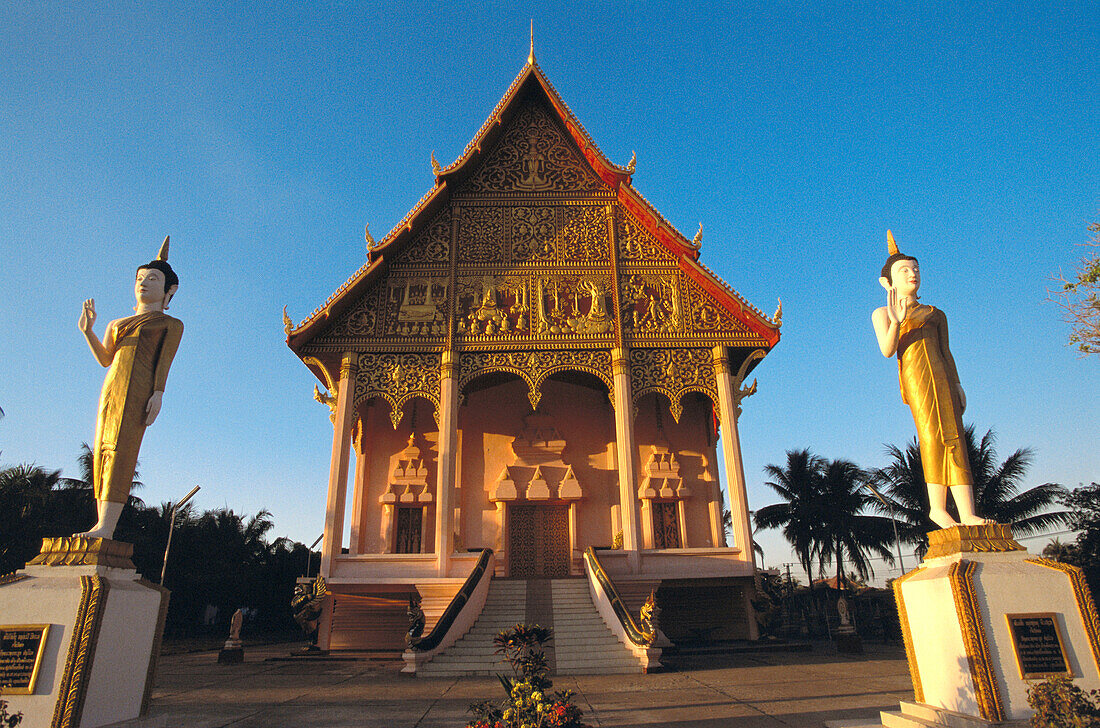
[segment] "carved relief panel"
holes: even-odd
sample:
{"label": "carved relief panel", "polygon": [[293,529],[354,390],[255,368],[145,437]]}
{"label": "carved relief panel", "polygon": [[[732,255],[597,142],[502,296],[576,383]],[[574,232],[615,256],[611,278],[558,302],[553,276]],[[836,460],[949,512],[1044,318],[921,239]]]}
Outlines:
{"label": "carved relief panel", "polygon": [[582,157],[575,144],[552,118],[550,110],[541,103],[529,103],[518,112],[503,135],[482,166],[460,189],[461,193],[473,192],[602,191],[608,189]]}
{"label": "carved relief panel", "polygon": [[661,348],[657,349],[632,349],[629,353],[632,395],[635,405],[641,397],[650,392],[659,392],[670,400],[670,411],[677,423],[683,410],[679,399],[688,392],[699,392],[708,396],[713,403],[718,401],[717,386],[714,374],[712,351],[706,348]]}
{"label": "carved relief panel", "polygon": [[456,283],[457,333],[465,341],[488,341],[566,335],[602,338],[610,337],[614,330],[614,320],[611,310],[611,275],[599,272],[572,274],[548,271],[527,275],[485,275],[460,277]]}
{"label": "carved relief panel", "polygon": [[685,309],[681,286],[681,276],[675,271],[627,273],[620,276],[620,291],[622,306],[624,330],[635,338],[661,338],[682,336],[685,332]]}

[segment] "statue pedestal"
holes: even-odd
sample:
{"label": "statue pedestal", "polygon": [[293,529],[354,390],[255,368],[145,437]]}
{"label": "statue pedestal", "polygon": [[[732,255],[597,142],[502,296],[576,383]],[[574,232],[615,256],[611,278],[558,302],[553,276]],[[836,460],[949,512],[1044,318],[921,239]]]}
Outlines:
{"label": "statue pedestal", "polygon": [[[893,583],[917,705],[900,713],[883,713],[883,724],[900,728],[905,725],[957,725],[963,717],[969,725],[1026,720],[1033,713],[1027,703],[1027,680],[1041,680],[1054,674],[1069,674],[1084,691],[1100,687],[1100,620],[1082,573],[1074,567],[1030,556],[1013,538],[1010,527],[996,524],[985,526],[959,526],[930,533],[930,549],[921,565]],[[924,722],[907,720],[915,714]]]}
{"label": "statue pedestal", "polygon": [[0,581],[0,627],[49,625],[34,687],[21,694],[3,691],[11,712],[23,712],[22,728],[90,728],[139,717],[147,706],[167,610],[169,591],[139,578],[130,560],[132,545],[105,539],[69,537],[44,539],[42,552],[24,569]]}

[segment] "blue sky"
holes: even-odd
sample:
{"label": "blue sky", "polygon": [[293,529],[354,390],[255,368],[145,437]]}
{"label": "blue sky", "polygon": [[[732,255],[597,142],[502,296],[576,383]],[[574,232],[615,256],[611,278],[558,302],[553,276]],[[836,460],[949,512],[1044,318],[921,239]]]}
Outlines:
{"label": "blue sky", "polygon": [[[284,345],[280,309],[301,321],[365,261],[364,224],[380,239],[432,185],[429,154],[446,164],[458,156],[523,66],[533,17],[539,64],[603,151],[621,164],[637,153],[636,187],[683,233],[704,225],[703,262],[768,314],[783,297],[783,341],[755,372],[760,392],[745,402],[741,433],[753,508],[775,502],[761,469],[794,447],[881,466],[884,443],[906,443],[914,431],[898,392],[895,365],[878,354],[868,316],[885,298],[876,281],[887,227],[922,264],[924,300],[946,310],[968,403],[967,420],[996,431],[1002,457],[1025,445],[1037,451],[1028,484],[1100,480],[1098,366],[1064,345],[1067,328],[1045,294],[1053,273],[1072,270],[1100,210],[1100,104],[1100,13],[1090,3],[1023,4],[786,3],[701,4],[520,2],[470,6],[221,3],[5,4],[0,14],[0,311],[0,463],[33,462],[72,473],[81,441],[90,441],[102,375],[75,326],[83,298],[95,296],[102,326],[132,309],[132,269],[151,258],[166,233],[183,286],[171,309],[187,326],[158,422],[147,431],[140,461],[146,502],[174,500],[199,483],[198,506],[273,511],[278,534],[309,542],[321,531],[331,434],[326,409],[310,399],[314,379]],[[792,560],[777,533],[761,534],[768,564]]]}

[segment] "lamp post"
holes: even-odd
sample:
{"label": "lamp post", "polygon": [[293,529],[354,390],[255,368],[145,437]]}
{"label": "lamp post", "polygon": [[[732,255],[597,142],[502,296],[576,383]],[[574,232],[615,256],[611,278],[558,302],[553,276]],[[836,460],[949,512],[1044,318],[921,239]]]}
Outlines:
{"label": "lamp post", "polygon": [[184,505],[200,490],[201,486],[196,486],[181,500],[172,506],[169,530],[159,583],[163,586],[170,547],[171,545],[177,509]]}
{"label": "lamp post", "polygon": [[864,482],[863,485],[885,506],[890,510],[891,516],[891,521],[895,538],[895,543],[900,566],[902,574],[905,574],[904,562],[902,556],[896,525],[895,509],[893,503],[888,501],[869,483]]}
{"label": "lamp post", "polygon": [[305,577],[308,578],[309,574],[311,559],[312,551],[316,546],[323,538],[323,533],[313,542],[307,550],[307,567],[305,573]]}

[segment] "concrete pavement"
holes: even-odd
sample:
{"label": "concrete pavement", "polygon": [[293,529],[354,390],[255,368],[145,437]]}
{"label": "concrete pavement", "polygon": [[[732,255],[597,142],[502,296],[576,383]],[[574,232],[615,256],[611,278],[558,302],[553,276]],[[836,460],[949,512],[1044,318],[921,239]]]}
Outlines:
{"label": "concrete pavement", "polygon": [[[162,657],[148,715],[141,719],[115,724],[119,728],[376,728],[461,728],[469,717],[466,706],[478,699],[502,697],[502,688],[495,678],[411,678],[399,675],[400,663],[394,660],[323,661],[276,661],[292,652],[294,645],[247,647],[243,665],[218,665],[216,651]],[[574,690],[586,722],[594,726],[664,726],[672,728],[821,728],[825,721],[841,720],[856,723],[877,718],[879,710],[897,708],[899,700],[913,699],[908,669],[901,648],[869,645],[865,656],[836,655],[829,643],[821,643],[811,652],[775,652],[701,656],[683,660],[671,671],[646,675],[562,676],[554,678],[554,687]]]}

